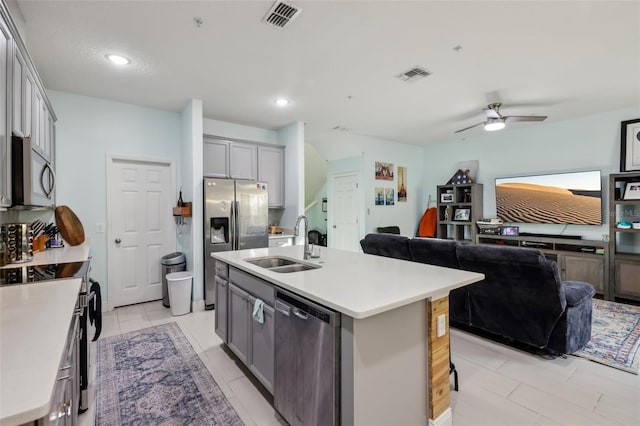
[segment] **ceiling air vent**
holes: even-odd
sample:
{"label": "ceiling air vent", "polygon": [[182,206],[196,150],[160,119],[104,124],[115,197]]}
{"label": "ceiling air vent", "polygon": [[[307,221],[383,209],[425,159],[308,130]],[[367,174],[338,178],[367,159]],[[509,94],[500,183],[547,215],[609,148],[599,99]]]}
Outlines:
{"label": "ceiling air vent", "polygon": [[292,5],[281,1],[276,1],[271,8],[266,14],[263,19],[263,22],[267,23],[275,27],[283,28],[297,17],[300,13],[303,10]]}
{"label": "ceiling air vent", "polygon": [[406,82],[413,82],[423,78],[432,74],[424,68],[419,66],[416,66],[396,76],[398,78]]}

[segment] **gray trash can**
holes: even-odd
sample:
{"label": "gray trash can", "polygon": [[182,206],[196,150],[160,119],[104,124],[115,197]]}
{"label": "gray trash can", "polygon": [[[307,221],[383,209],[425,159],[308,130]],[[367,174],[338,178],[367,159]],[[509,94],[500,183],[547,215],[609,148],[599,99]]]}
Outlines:
{"label": "gray trash can", "polygon": [[186,258],[184,254],[179,252],[174,252],[166,255],[161,258],[162,282],[162,296],[163,300],[162,302],[165,307],[170,307],[168,288],[167,284],[166,275],[170,273],[184,271],[186,270]]}

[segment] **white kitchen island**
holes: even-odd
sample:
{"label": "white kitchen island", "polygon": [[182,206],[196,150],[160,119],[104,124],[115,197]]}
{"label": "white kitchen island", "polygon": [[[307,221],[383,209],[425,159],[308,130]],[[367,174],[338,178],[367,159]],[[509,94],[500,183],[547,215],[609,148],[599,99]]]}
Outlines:
{"label": "white kitchen island", "polygon": [[10,426],[33,422],[49,414],[53,404],[53,392],[57,382],[61,360],[65,354],[65,346],[73,316],[81,283],[81,279],[60,279],[58,280],[0,287],[0,424]]}
{"label": "white kitchen island", "polygon": [[[448,295],[450,290],[476,282],[485,277],[481,274],[382,257],[319,247],[321,257],[304,261],[318,265],[322,268],[290,273],[279,273],[248,263],[246,259],[268,256],[282,256],[300,260],[304,257],[302,246],[271,248],[212,253],[212,257],[291,292],[342,313],[341,344],[341,425],[451,425],[451,412],[449,404],[449,356]],[[438,316],[442,324],[438,333]]]}

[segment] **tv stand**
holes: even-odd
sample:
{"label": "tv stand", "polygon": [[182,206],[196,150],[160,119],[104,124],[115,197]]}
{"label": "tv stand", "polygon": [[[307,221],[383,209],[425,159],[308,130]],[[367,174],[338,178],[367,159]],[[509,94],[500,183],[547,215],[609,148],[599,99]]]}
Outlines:
{"label": "tv stand", "polygon": [[557,262],[562,281],[583,281],[592,284],[598,293],[603,295],[606,300],[613,300],[613,290],[609,286],[609,258],[608,254],[609,244],[605,242],[593,240],[583,240],[579,238],[564,236],[539,236],[544,234],[531,234],[527,233],[516,236],[506,236],[483,234],[478,234],[476,240],[477,244],[490,244],[537,249],[543,252],[546,258]]}
{"label": "tv stand", "polygon": [[582,238],[581,236],[577,235],[568,235],[554,234],[536,233],[522,232],[518,234],[520,235],[518,236],[530,237],[542,237],[546,238],[563,239],[570,239],[581,240]]}

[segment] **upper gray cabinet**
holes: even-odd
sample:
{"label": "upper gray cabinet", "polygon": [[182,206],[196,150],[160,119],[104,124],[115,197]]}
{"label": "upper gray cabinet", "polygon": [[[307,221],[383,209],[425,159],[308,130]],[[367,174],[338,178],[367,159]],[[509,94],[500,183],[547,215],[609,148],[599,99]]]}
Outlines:
{"label": "upper gray cabinet", "polygon": [[[11,138],[12,134],[31,138],[31,148],[41,157],[35,165],[44,167],[36,170],[33,179],[43,181],[45,171],[48,176],[54,176],[55,128],[54,124],[56,119],[41,81],[4,2],[0,2],[0,85],[0,207],[12,207],[11,192]],[[54,200],[53,194],[49,194],[47,200]]]}
{"label": "upper gray cabinet", "polygon": [[11,52],[12,48],[11,37],[8,27],[2,15],[0,15],[0,100],[0,203],[0,207],[7,207],[11,205],[10,170],[10,155],[9,151],[11,131],[10,116],[11,107],[10,94],[11,81],[10,83]]}
{"label": "upper gray cabinet", "polygon": [[229,177],[228,159],[229,153],[229,142],[215,139],[211,139],[205,138],[203,141],[203,173],[204,177],[214,177],[225,178]]}
{"label": "upper gray cabinet", "polygon": [[284,174],[284,146],[224,140],[206,136],[203,139],[203,177],[211,177],[254,180],[267,183],[268,188],[268,207],[284,207],[285,203]]}
{"label": "upper gray cabinet", "polygon": [[206,177],[214,177],[251,180],[256,180],[257,176],[257,149],[256,145],[245,143],[208,138],[203,138],[203,175]]}
{"label": "upper gray cabinet", "polygon": [[258,146],[258,181],[267,183],[268,193],[268,201],[269,207],[284,207],[285,194],[284,181],[284,147],[276,146],[261,146]]}
{"label": "upper gray cabinet", "polygon": [[256,145],[235,142],[231,142],[229,148],[229,173],[231,178],[237,179],[257,180],[257,149]]}

